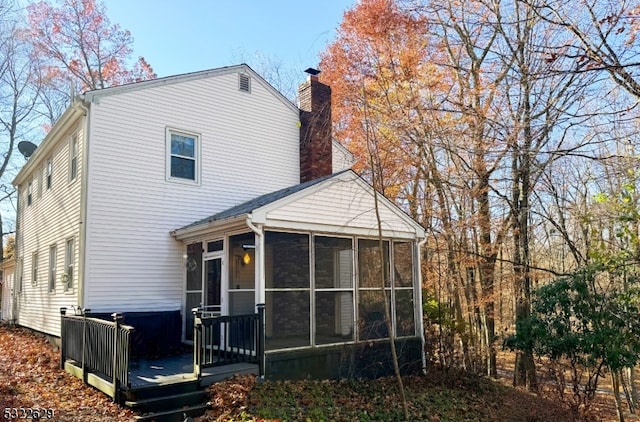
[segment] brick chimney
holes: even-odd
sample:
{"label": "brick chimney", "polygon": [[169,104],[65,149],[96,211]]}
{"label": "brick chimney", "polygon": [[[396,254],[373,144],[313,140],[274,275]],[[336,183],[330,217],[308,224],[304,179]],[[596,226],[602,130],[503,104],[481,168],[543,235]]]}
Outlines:
{"label": "brick chimney", "polygon": [[305,71],[309,74],[308,79],[299,86],[300,120],[300,182],[303,183],[314,179],[332,174],[332,130],[331,107],[331,88],[318,80],[319,71],[310,68]]}

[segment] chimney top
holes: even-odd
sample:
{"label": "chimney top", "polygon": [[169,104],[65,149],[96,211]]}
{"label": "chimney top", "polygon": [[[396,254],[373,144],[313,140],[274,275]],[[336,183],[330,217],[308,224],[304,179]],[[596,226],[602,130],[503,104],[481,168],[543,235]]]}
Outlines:
{"label": "chimney top", "polygon": [[303,72],[307,73],[312,76],[317,76],[321,71],[317,69],[309,67]]}

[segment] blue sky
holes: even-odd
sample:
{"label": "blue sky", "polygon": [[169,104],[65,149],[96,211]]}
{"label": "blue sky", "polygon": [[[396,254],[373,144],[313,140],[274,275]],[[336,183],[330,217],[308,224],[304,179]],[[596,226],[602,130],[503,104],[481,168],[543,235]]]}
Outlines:
{"label": "blue sky", "polygon": [[143,56],[152,66],[159,77],[236,64],[242,61],[250,63],[257,52],[271,59],[281,61],[283,66],[300,70],[302,80],[302,69],[318,66],[318,54],[335,37],[335,31],[342,19],[343,13],[354,5],[357,0],[317,0],[312,3],[292,0],[126,0],[105,0],[108,16],[111,22],[120,24],[122,28],[130,30],[134,39],[134,57]]}

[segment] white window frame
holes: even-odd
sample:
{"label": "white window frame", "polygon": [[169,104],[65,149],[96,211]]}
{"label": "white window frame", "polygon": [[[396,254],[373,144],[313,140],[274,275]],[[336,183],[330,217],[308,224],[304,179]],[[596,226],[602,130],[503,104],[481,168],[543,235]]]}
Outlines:
{"label": "white window frame", "polygon": [[72,291],[74,286],[74,278],[75,256],[75,240],[72,236],[72,238],[68,238],[65,242],[65,266],[63,275],[67,275],[67,280],[64,284],[64,292]]}
{"label": "white window frame", "polygon": [[56,289],[56,280],[57,258],[57,246],[58,245],[54,244],[49,246],[49,257],[48,280],[48,284],[49,292],[53,293]]}
{"label": "white window frame", "polygon": [[49,158],[45,167],[45,180],[46,190],[50,190],[52,186],[53,166],[53,162],[52,158]]}
{"label": "white window frame", "polygon": [[28,183],[27,188],[27,199],[26,197],[27,202],[27,206],[31,206],[33,203],[33,182],[31,179]]}
{"label": "white window frame", "polygon": [[76,180],[78,172],[78,161],[79,151],[78,144],[78,137],[76,133],[71,136],[69,147],[69,179],[71,183]]}
{"label": "white window frame", "polygon": [[32,285],[37,285],[38,277],[38,252],[33,252],[32,255],[32,270],[31,279]]}
{"label": "white window frame", "polygon": [[[166,145],[166,172],[165,176],[167,181],[182,183],[196,185],[200,185],[201,175],[201,135],[195,132],[178,129],[167,126],[165,139]],[[190,179],[172,176],[171,173],[171,159],[173,155],[171,151],[171,138],[173,134],[193,138],[195,142],[194,149],[195,157],[190,157],[175,155],[178,157],[185,159],[191,159],[195,162],[194,175],[194,180]]]}

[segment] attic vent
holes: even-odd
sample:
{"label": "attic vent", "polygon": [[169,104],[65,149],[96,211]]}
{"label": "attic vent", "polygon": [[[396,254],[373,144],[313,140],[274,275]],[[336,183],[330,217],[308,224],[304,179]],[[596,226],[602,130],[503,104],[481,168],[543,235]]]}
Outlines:
{"label": "attic vent", "polygon": [[250,78],[248,75],[244,74],[239,74],[239,90],[245,92],[250,92]]}

